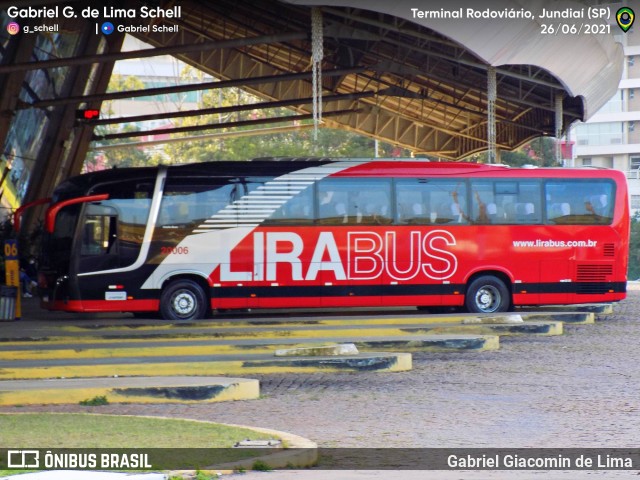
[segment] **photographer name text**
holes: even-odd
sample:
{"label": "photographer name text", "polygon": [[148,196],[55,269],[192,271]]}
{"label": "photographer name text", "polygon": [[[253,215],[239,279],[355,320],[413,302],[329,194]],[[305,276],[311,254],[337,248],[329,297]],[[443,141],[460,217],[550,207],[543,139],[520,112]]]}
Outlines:
{"label": "photographer name text", "polygon": [[181,18],[181,6],[179,5],[168,8],[142,6],[138,9],[132,8],[116,8],[112,6],[106,6],[102,8],[88,7],[78,10],[72,6],[67,6],[61,7],[56,5],[49,7],[32,7],[32,6],[21,8],[14,6],[8,7],[6,11],[8,16],[13,19],[46,19],[69,18],[114,19],[125,18],[129,19],[166,18]]}

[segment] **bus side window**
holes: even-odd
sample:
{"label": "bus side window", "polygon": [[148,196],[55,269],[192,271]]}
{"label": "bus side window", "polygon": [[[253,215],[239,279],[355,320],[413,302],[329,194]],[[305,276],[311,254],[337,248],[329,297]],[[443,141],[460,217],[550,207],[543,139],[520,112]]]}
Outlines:
{"label": "bus side window", "polygon": [[402,224],[428,225],[433,224],[466,223],[468,219],[467,210],[467,204],[466,183],[458,180],[449,180],[422,178],[414,179],[399,179],[395,180],[397,223]]}
{"label": "bus side window", "polygon": [[103,253],[103,249],[98,240],[100,236],[98,229],[98,224],[97,220],[87,218],[87,222],[84,226],[84,230],[82,236],[80,255],[85,256],[99,255],[99,254]]}
{"label": "bus side window", "polygon": [[364,196],[363,218],[361,223],[370,224],[376,224],[383,225],[390,224],[392,220],[390,213],[390,207],[389,196],[386,191],[374,190]]}
{"label": "bus side window", "polygon": [[425,213],[426,209],[422,201],[420,193],[416,191],[407,190],[398,187],[396,206],[398,218],[398,222],[401,224],[411,224],[420,223],[419,219],[425,219]]}
{"label": "bus side window", "polygon": [[485,224],[502,223],[498,222],[497,207],[495,202],[494,183],[492,180],[471,180],[471,221],[475,224]]}
{"label": "bus side window", "polygon": [[273,213],[269,218],[265,219],[264,223],[268,225],[272,224],[293,225],[303,224],[305,225],[313,223],[313,187],[310,186],[300,191]]}
{"label": "bus side window", "polygon": [[335,225],[364,225],[387,224],[392,223],[391,208],[391,181],[387,179],[353,178],[326,178],[317,183],[317,223]]}
{"label": "bus side window", "polygon": [[608,196],[604,194],[594,195],[590,197],[590,202],[592,206],[593,212],[596,215],[604,216],[608,216]]}
{"label": "bus side window", "polygon": [[331,225],[347,223],[347,214],[346,203],[347,197],[345,192],[338,189],[340,188],[331,184],[334,182],[326,182],[319,185],[317,198],[318,208],[317,206],[318,215],[317,219],[318,223]]}
{"label": "bus side window", "polygon": [[515,205],[515,215],[516,223],[521,223],[528,224],[535,223],[536,218],[535,207],[533,202],[522,202]]}
{"label": "bus side window", "polygon": [[583,180],[560,180],[546,181],[546,188],[545,197],[547,201],[547,220],[552,224],[575,225],[584,224],[588,225],[609,224],[613,221],[614,189],[613,181],[603,179]]}

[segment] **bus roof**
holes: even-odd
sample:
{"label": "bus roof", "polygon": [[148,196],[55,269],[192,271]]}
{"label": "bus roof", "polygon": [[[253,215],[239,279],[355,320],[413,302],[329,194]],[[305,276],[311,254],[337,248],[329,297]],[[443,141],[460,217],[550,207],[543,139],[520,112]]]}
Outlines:
{"label": "bus roof", "polygon": [[[517,178],[537,177],[554,178],[599,178],[620,176],[621,181],[625,175],[617,170],[605,169],[543,167],[511,167],[500,164],[482,164],[467,162],[432,162],[422,159],[393,159],[305,157],[271,157],[254,159],[249,161],[217,161],[167,166],[169,174],[174,173],[187,177],[276,177],[315,167],[320,169],[324,167],[331,168],[340,162],[344,168],[331,175],[337,177],[393,177],[416,178],[430,176],[512,177]],[[97,184],[120,182],[126,179],[133,180],[149,180],[155,178],[159,167],[132,167],[130,168],[118,168],[88,173],[71,178],[59,184],[54,194],[54,201],[86,194]]]}

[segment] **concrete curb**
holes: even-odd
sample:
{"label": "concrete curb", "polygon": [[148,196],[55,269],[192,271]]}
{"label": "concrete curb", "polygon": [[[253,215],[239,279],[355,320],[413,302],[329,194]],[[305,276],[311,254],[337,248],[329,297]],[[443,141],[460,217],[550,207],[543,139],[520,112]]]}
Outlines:
{"label": "concrete curb", "polygon": [[329,356],[307,357],[274,357],[273,360],[264,359],[256,362],[250,360],[244,361],[244,366],[249,369],[256,366],[277,368],[283,365],[293,368],[311,368],[315,371],[377,371],[394,372],[411,370],[412,366],[412,357],[410,353],[399,353],[369,352],[360,354],[356,356]]}
{"label": "concrete curb", "polygon": [[525,314],[522,315],[528,321],[561,321],[565,323],[578,324],[595,324],[596,314],[595,312],[553,312],[555,313]]}
{"label": "concrete curb", "polygon": [[259,398],[260,393],[258,380],[252,379],[213,377],[108,377],[102,378],[53,379],[41,380],[9,380],[0,382],[0,405],[55,404],[77,403],[103,396],[110,403],[205,403],[235,400],[247,400]]}
{"label": "concrete curb", "polygon": [[534,322],[526,321],[521,323],[505,324],[497,324],[493,323],[487,324],[482,323],[466,324],[452,324],[430,325],[410,327],[402,329],[405,333],[447,334],[452,333],[471,333],[481,335],[498,335],[502,336],[529,335],[554,336],[563,334],[563,323],[559,321],[540,321]]}
{"label": "concrete curb", "polygon": [[500,340],[498,335],[478,335],[447,333],[441,334],[428,334],[424,335],[414,334],[410,334],[405,336],[383,337],[378,338],[374,337],[364,337],[354,341],[357,347],[361,350],[385,350],[439,353],[472,351],[476,352],[481,351],[491,351],[498,350],[500,346]]}
{"label": "concrete curb", "polygon": [[[244,359],[232,360],[221,358],[183,358],[179,360],[156,363],[141,363],[136,359],[123,359],[119,362],[93,362],[89,359],[80,363],[52,363],[45,360],[41,362],[16,362],[0,367],[0,380],[70,379],[75,378],[108,377],[133,377],[156,376],[159,371],[168,376],[180,377],[187,376],[216,376],[220,375],[249,376],[259,374],[288,373],[349,372],[368,371],[391,372],[406,371],[412,368],[411,353],[370,352],[353,356],[331,357],[275,357],[271,355],[255,356],[247,355]],[[0,382],[0,393],[2,390],[2,382]]]}
{"label": "concrete curb", "polygon": [[[295,467],[298,468],[308,468],[313,466],[317,463],[318,457],[317,444],[310,440],[300,436],[286,432],[258,427],[225,423],[226,426],[245,428],[273,436],[275,438],[280,438],[287,447],[280,451],[266,455],[228,463],[206,467],[204,471],[209,471],[215,473],[229,474],[242,469],[247,470],[252,470],[254,463],[259,460],[263,462],[272,469],[278,469]],[[168,476],[176,474],[187,475],[192,474],[192,471],[170,471]]]}
{"label": "concrete curb", "polygon": [[[87,343],[70,339],[67,343],[50,342],[35,344],[29,342],[0,344],[1,359],[0,368],[10,368],[14,366],[28,366],[28,363],[17,363],[37,360],[49,366],[61,365],[66,360],[71,360],[68,364],[80,365],[82,360],[96,364],[110,363],[105,359],[114,359],[111,363],[118,364],[118,359],[127,357],[144,358],[162,357],[168,360],[172,357],[187,356],[192,358],[205,355],[218,357],[217,361],[222,360],[224,356],[250,357],[254,355],[270,355],[281,350],[295,350],[301,353],[314,352],[322,353],[322,350],[314,350],[320,347],[330,349],[324,355],[333,355],[332,349],[336,349],[335,344],[353,344],[355,340],[367,342],[375,340],[381,345],[404,338],[413,338],[394,330],[397,335],[385,335],[369,336],[367,330],[360,330],[360,334],[342,337],[334,335],[323,338],[316,338],[312,340],[283,338],[273,339],[257,339],[234,341],[206,340],[190,340],[178,339],[174,341],[143,340],[131,342]],[[451,335],[430,336],[439,341],[450,339],[452,345],[461,338],[479,337],[476,335],[450,334]],[[341,354],[345,354],[344,349],[340,346]],[[466,348],[463,344],[460,348]]]}
{"label": "concrete curb", "polygon": [[[613,313],[614,304],[610,303],[591,303],[588,304],[553,305],[536,307],[522,307],[521,313],[525,314],[532,313],[550,314],[559,313],[594,313],[598,315],[608,315]],[[640,290],[640,282],[638,288],[636,289]]]}
{"label": "concrete curb", "polygon": [[334,356],[357,355],[359,352],[356,346],[352,343],[341,343],[343,344],[327,345],[320,345],[309,347],[304,347],[284,349],[277,349],[274,354],[277,357],[304,356]]}

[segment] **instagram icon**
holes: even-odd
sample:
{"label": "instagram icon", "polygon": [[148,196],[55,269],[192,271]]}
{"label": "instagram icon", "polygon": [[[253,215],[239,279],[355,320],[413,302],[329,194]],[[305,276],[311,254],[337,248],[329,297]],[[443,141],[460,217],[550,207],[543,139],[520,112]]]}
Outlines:
{"label": "instagram icon", "polygon": [[10,22],[7,26],[7,32],[11,35],[15,35],[19,33],[20,29],[20,27],[18,23],[14,22]]}

